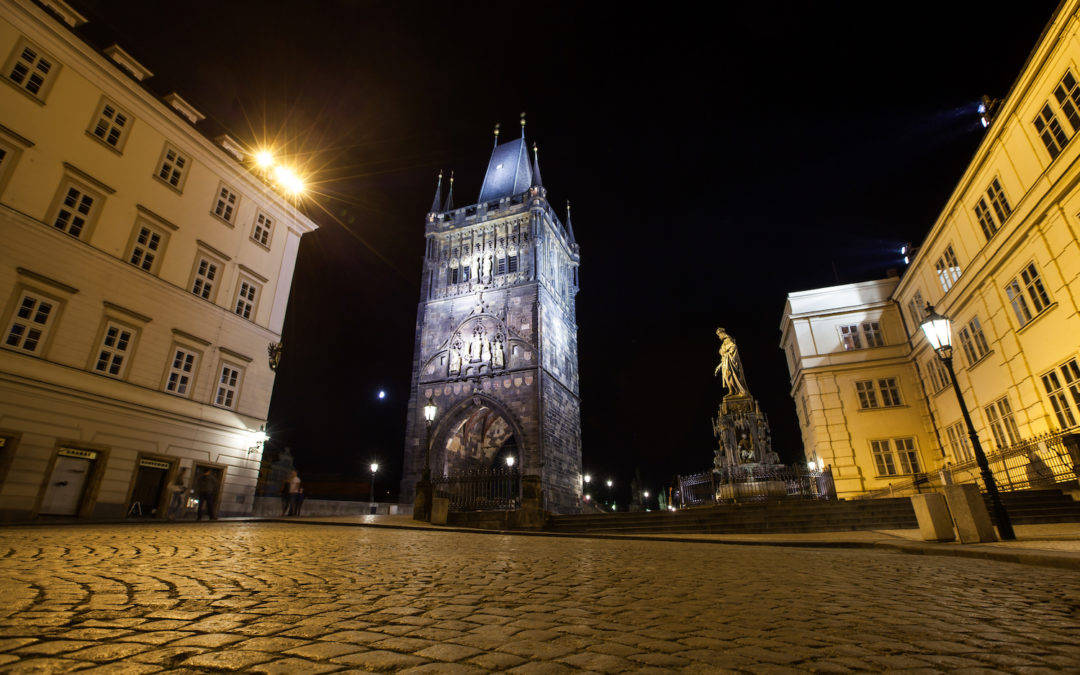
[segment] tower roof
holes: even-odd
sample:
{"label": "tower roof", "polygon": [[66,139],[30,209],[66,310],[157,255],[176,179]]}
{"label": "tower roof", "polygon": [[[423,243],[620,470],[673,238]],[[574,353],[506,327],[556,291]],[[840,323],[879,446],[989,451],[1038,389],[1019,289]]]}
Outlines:
{"label": "tower roof", "polygon": [[534,184],[527,146],[523,137],[495,146],[492,153],[482,186],[478,202],[484,202],[498,199],[527,191]]}

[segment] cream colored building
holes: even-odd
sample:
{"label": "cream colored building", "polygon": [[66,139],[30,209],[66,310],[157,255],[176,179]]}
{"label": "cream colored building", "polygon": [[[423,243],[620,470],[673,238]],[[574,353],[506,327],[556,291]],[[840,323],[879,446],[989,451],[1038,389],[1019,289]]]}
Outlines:
{"label": "cream colored building", "polygon": [[5,0],[0,6],[0,58],[4,58],[0,90],[0,372],[0,520],[53,515],[112,519],[130,514],[161,515],[167,495],[163,487],[180,467],[213,469],[220,476],[219,507],[221,514],[250,513],[261,456],[258,433],[266,419],[273,379],[267,356],[268,344],[279,342],[300,237],[317,227],[253,172],[247,152],[228,136],[212,140],[200,133],[201,114],[174,93],[161,99],[142,85],[152,74],[119,47],[93,48],[74,32],[85,20],[61,0]]}
{"label": "cream colored building", "polygon": [[[1077,428],[1080,417],[1080,190],[1080,2],[1062,3],[1007,96],[995,109],[986,136],[902,278],[790,294],[781,327],[792,375],[792,394],[799,412],[806,455],[832,465],[840,496],[870,491],[917,469],[903,458],[911,438],[921,471],[933,471],[946,463],[959,464],[971,458],[960,411],[950,380],[919,329],[927,302],[953,320],[956,376],[985,451],[992,452],[1048,432]],[[895,375],[901,388],[901,407],[864,412],[855,378],[875,380]],[[877,318],[886,340],[884,346],[843,349],[844,326],[859,327]],[[888,460],[899,470],[890,474]],[[891,440],[887,449],[877,441]]]}

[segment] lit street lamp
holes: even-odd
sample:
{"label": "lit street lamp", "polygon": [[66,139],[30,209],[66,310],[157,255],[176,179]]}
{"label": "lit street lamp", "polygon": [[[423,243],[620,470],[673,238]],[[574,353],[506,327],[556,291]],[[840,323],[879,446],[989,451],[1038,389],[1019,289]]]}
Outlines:
{"label": "lit street lamp", "polygon": [[995,479],[982,448],[956,378],[952,361],[951,320],[937,313],[928,302],[926,308],[927,318],[922,322],[921,327],[928,341],[945,365],[952,383],[974,452],[997,522],[999,535],[1002,540],[1012,540],[1016,539],[1010,519],[1001,500]]}
{"label": "lit street lamp", "polygon": [[614,510],[614,504],[612,496],[612,492],[613,480],[609,478],[606,482],[606,485],[608,489],[608,499],[609,503],[612,507],[612,510]]}
{"label": "lit street lamp", "polygon": [[417,486],[417,498],[414,502],[414,519],[430,522],[432,499],[432,490],[430,464],[431,434],[432,424],[438,412],[437,406],[430,397],[423,407],[423,414],[426,425],[425,460],[421,481]]}
{"label": "lit street lamp", "polygon": [[506,464],[508,468],[512,468],[514,466],[515,462],[515,457],[511,455],[507,455],[505,459]]}
{"label": "lit street lamp", "polygon": [[376,513],[375,512],[376,506],[374,502],[374,488],[375,474],[377,471],[379,466],[377,462],[372,462],[370,465],[371,476],[370,495],[370,502],[372,514]]}

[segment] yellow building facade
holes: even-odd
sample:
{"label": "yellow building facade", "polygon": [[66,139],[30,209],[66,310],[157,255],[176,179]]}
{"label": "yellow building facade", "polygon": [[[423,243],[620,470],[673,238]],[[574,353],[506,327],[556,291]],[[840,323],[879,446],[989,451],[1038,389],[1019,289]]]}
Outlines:
{"label": "yellow building facade", "polygon": [[[884,487],[903,477],[970,461],[971,452],[950,378],[919,329],[927,303],[952,320],[956,377],[985,451],[1002,450],[1043,434],[1076,428],[1080,422],[1080,187],[1080,20],[1076,1],[1061,4],[1007,96],[994,109],[984,140],[901,278],[791,293],[783,317],[781,346],[787,352],[806,456],[832,466],[839,496],[853,496]],[[867,408],[868,380],[881,403],[880,381],[895,377],[900,390],[900,404]],[[868,346],[862,327],[878,320],[885,344]],[[861,340],[858,347],[850,344],[853,329]]]}
{"label": "yellow building facade", "polygon": [[84,18],[60,0],[9,0],[0,6],[0,225],[4,242],[0,253],[0,519],[23,519],[49,515],[96,518],[163,515],[168,484],[181,468],[213,471],[220,485],[216,498],[222,515],[250,513],[261,456],[260,432],[265,422],[273,383],[267,346],[280,340],[300,237],[317,227],[256,174],[247,150],[226,136],[211,140],[201,130],[202,115],[175,93],[160,97],[143,86],[152,73],[116,45],[99,50],[78,37]]}

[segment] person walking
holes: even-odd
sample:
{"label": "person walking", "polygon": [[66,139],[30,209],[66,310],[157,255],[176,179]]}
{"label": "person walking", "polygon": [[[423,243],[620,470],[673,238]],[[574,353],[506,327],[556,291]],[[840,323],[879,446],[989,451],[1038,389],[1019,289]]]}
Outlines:
{"label": "person walking", "polygon": [[198,499],[198,503],[197,520],[202,520],[204,508],[205,507],[209,520],[217,520],[216,506],[215,502],[218,489],[218,481],[210,468],[203,468],[196,480],[196,488]]}
{"label": "person walking", "polygon": [[280,490],[281,508],[281,517],[288,515],[290,508],[290,495],[289,491],[291,475],[282,482]]}
{"label": "person walking", "polygon": [[296,470],[292,470],[288,481],[289,507],[288,515],[293,516],[299,515],[300,503],[302,496],[302,492],[301,481]]}
{"label": "person walking", "polygon": [[171,521],[175,519],[182,514],[186,499],[187,491],[187,468],[183,467],[179,471],[170,485],[170,502],[167,511],[167,519]]}

